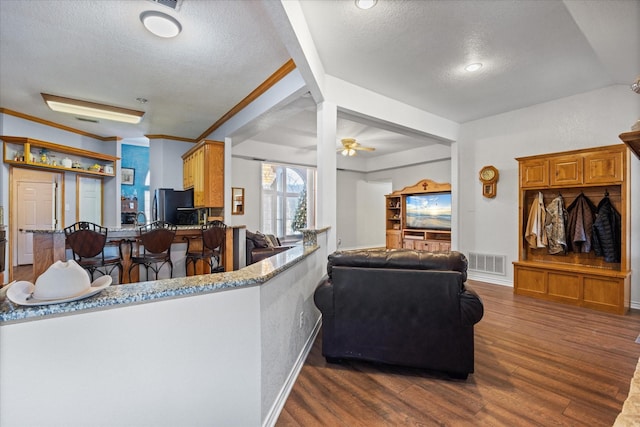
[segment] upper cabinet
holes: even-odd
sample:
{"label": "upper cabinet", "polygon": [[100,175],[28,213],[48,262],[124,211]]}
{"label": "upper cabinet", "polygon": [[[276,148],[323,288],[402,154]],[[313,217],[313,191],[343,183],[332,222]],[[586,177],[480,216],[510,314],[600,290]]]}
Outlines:
{"label": "upper cabinet", "polygon": [[618,145],[609,149],[578,150],[569,154],[561,154],[554,156],[534,156],[520,159],[520,183],[522,188],[535,188],[560,187],[582,185],[595,185],[618,184],[623,180],[623,170],[624,152]]}
{"label": "upper cabinet", "polygon": [[29,138],[9,136],[0,136],[3,143],[3,156],[4,162],[13,166],[74,172],[88,175],[115,176],[116,163],[119,158],[114,156]]}
{"label": "upper cabinet", "polygon": [[194,188],[194,206],[198,208],[220,208],[224,207],[224,142],[204,140],[196,145],[182,156],[183,162],[183,189]]}

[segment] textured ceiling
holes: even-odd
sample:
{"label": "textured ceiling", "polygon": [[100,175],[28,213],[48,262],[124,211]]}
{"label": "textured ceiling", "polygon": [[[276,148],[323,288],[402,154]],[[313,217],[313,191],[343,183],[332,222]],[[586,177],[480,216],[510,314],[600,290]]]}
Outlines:
{"label": "textured ceiling", "polygon": [[[139,137],[145,134],[197,138],[288,60],[291,55],[281,37],[291,28],[276,28],[268,12],[275,0],[212,1],[208,0],[184,0],[177,12],[147,0],[78,1],[74,0],[38,1],[0,0],[0,107],[23,113],[103,136]],[[529,0],[406,0],[379,0],[377,6],[365,12],[355,8],[354,1],[300,1],[302,11],[325,73],[459,123],[614,84],[629,84],[640,72],[640,2],[636,0],[547,1]],[[309,98],[288,106],[288,111],[274,112],[253,128],[246,126],[240,138],[313,149],[315,145],[315,107]],[[44,92],[146,111],[143,122],[136,126],[105,121],[90,124],[48,109],[39,95]],[[338,137],[355,137],[365,145],[376,145],[376,153],[361,153],[372,156],[433,143],[415,135],[402,135],[359,118],[340,116]],[[140,25],[139,14],[146,10],[161,10],[179,19],[184,30],[176,39],[164,40],[151,35]],[[476,74],[463,73],[462,66],[478,61],[486,65]],[[148,98],[147,105],[137,104],[136,97]]]}

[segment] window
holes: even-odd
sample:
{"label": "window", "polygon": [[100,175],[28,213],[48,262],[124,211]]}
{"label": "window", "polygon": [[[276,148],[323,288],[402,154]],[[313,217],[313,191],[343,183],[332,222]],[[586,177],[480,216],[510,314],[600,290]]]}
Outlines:
{"label": "window", "polygon": [[316,169],[299,166],[262,163],[262,221],[261,232],[269,234],[273,234],[281,238],[294,240],[300,238],[300,229],[315,226],[315,179]]}

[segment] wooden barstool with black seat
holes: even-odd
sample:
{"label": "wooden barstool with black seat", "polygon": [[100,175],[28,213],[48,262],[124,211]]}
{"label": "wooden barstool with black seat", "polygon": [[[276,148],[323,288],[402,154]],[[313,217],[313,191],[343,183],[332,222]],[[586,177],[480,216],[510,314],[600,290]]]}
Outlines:
{"label": "wooden barstool with black seat", "polygon": [[144,266],[146,271],[146,280],[149,280],[149,268],[155,273],[155,279],[158,280],[158,274],[164,265],[168,264],[170,268],[170,277],[173,277],[173,265],[171,259],[171,247],[176,234],[177,226],[163,221],[157,221],[150,224],[139,227],[139,232],[135,241],[138,245],[132,250],[131,263],[129,270],[129,275],[131,278],[131,272],[135,266]]}
{"label": "wooden barstool with black seat", "polygon": [[201,226],[201,248],[193,248],[191,241],[193,238],[186,237],[187,243],[187,249],[185,267],[188,276],[189,274],[189,264],[193,264],[193,273],[195,276],[197,270],[196,267],[198,261],[202,260],[207,262],[211,273],[225,272],[221,260],[221,254],[224,253],[227,226],[221,221],[215,220]]}
{"label": "wooden barstool with black seat", "polygon": [[90,278],[92,283],[94,280],[94,273],[98,272],[101,275],[111,275],[114,269],[118,267],[118,283],[122,283],[123,272],[122,259],[122,253],[119,248],[119,256],[106,256],[105,251],[108,229],[99,225],[90,222],[80,221],[64,229],[66,241],[66,243],[72,251],[74,260],[89,273]]}

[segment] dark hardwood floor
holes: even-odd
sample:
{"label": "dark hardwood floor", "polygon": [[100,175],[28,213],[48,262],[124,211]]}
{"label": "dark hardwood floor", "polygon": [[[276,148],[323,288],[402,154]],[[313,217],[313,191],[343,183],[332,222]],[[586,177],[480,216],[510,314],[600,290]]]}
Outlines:
{"label": "dark hardwood floor", "polygon": [[276,426],[430,426],[434,425],[543,426],[611,426],[621,409],[640,355],[640,344],[634,342],[640,333],[640,312],[634,310],[628,315],[615,315],[513,295],[512,288],[470,281],[469,285],[481,295],[485,308],[484,318],[475,326],[475,372],[465,381],[453,380],[434,372],[353,361],[345,362],[339,365],[327,364],[321,354],[321,334],[316,340],[277,422]]}

